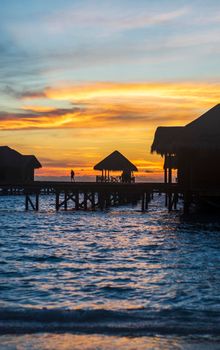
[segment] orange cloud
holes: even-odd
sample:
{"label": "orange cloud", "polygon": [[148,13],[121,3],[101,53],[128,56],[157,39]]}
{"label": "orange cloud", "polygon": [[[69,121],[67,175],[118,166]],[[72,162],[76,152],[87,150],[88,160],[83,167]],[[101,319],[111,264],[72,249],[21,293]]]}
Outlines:
{"label": "orange cloud", "polygon": [[[220,96],[220,84],[210,83],[97,83],[85,83],[80,85],[53,87],[47,88],[41,93],[52,105],[52,102],[66,101],[76,105],[76,107],[61,108],[49,107],[42,105],[26,105],[21,107],[23,112],[10,114],[1,112],[0,129],[63,128],[85,128],[104,127],[108,126],[115,127],[120,127],[126,125],[153,127],[161,123],[165,125],[183,125],[190,120],[199,115],[207,109],[218,103]],[[25,99],[33,100],[35,97],[34,91],[32,94],[26,92]]]}
{"label": "orange cloud", "polygon": [[[156,127],[160,125],[183,125],[199,116],[214,105],[220,102],[220,84],[214,83],[196,83],[87,83],[70,86],[50,87],[41,92],[23,94],[26,100],[20,99],[21,111],[14,113],[0,112],[0,129],[7,133],[6,141],[16,148],[14,130],[22,136],[22,148],[26,141],[26,153],[34,153],[42,159],[43,168],[39,170],[39,174],[49,176],[56,174],[65,177],[71,167],[77,168],[82,174],[87,173],[90,177],[95,175],[92,169],[95,164],[115,149],[119,150],[135,163],[140,171],[138,176],[160,176],[162,169],[162,159],[157,156],[149,154],[151,145]],[[56,108],[60,104],[63,108]],[[33,152],[27,148],[33,148]],[[45,159],[51,159],[51,163]],[[36,95],[40,96],[38,101]],[[26,129],[30,130],[27,134]]]}
{"label": "orange cloud", "polygon": [[182,100],[195,101],[201,100],[203,103],[211,103],[219,99],[220,93],[220,84],[210,83],[133,83],[110,83],[86,83],[77,85],[52,87],[45,89],[44,93],[49,99],[64,100],[70,100],[76,102],[88,101],[96,99],[116,99],[117,101],[123,99],[147,98],[152,99],[158,98],[159,99],[174,100],[178,101]]}

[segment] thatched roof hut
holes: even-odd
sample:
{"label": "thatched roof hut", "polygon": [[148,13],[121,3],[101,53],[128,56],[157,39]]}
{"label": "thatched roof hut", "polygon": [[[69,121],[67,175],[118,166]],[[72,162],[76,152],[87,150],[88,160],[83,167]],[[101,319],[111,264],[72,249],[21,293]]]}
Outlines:
{"label": "thatched roof hut", "polygon": [[[102,171],[102,175],[96,177],[96,181],[99,182],[134,182],[135,180],[134,176],[132,174],[133,171],[138,171],[137,167],[132,163],[123,155],[118,151],[116,150],[100,162],[94,166],[94,170],[98,170]],[[114,177],[110,176],[110,171],[122,171],[122,175],[120,176]]]}
{"label": "thatched roof hut", "polygon": [[203,151],[201,152],[206,152],[210,150],[220,150],[220,104],[218,104],[205,113],[201,116],[184,127],[158,127],[156,131],[153,143],[151,147],[151,151],[163,155],[168,154],[175,154],[178,150],[189,149],[195,149]]}
{"label": "thatched roof hut", "polygon": [[151,151],[165,156],[164,169],[164,178],[165,182],[172,182],[172,169],[177,169],[178,182],[188,188],[191,187],[201,186],[206,187],[211,184],[215,185],[220,187],[220,103],[195,120],[183,127],[158,127],[156,131]]}
{"label": "thatched roof hut", "polygon": [[153,143],[151,147],[151,153],[155,152],[159,154],[164,155],[168,153],[174,153],[178,143],[181,138],[182,140],[183,131],[184,127],[158,127],[156,131]]}
{"label": "thatched roof hut", "polygon": [[30,181],[34,180],[34,170],[41,167],[40,163],[35,156],[31,155],[23,155],[7,146],[0,146],[0,181]]}
{"label": "thatched roof hut", "polygon": [[118,151],[116,150],[109,155],[100,162],[94,166],[94,170],[99,170],[118,171],[138,171],[137,167],[133,164],[123,155]]}

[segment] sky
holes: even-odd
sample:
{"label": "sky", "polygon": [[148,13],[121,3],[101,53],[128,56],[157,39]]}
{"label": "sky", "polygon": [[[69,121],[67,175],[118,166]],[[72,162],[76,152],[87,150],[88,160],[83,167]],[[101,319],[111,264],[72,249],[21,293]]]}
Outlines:
{"label": "sky", "polygon": [[69,176],[70,169],[74,168],[77,178],[94,176],[93,166],[114,150],[118,150],[138,166],[140,178],[159,179],[162,169],[162,160],[160,156],[151,154],[150,149],[156,128],[162,125],[184,125],[196,118],[220,101],[220,4],[219,0],[174,0],[117,0],[0,0],[0,129],[1,145],[7,145],[24,154],[35,154],[44,167],[36,172],[38,176],[56,177]]}

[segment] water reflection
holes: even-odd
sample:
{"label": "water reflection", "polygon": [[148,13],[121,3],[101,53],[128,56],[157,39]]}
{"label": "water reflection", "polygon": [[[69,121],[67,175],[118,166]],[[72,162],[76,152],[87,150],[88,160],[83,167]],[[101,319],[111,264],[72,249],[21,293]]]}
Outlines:
{"label": "water reflection", "polygon": [[21,349],[25,350],[29,349],[36,350],[50,350],[54,349],[59,350],[95,350],[99,349],[108,350],[113,350],[117,349],[124,350],[169,350],[197,350],[208,350],[210,349],[215,350],[219,349],[219,343],[209,339],[205,340],[180,338],[176,337],[172,338],[158,337],[140,337],[140,338],[104,336],[92,335],[78,335],[66,334],[62,335],[56,334],[42,334],[40,335],[12,336],[4,336],[0,337],[0,341],[1,349],[8,350]]}

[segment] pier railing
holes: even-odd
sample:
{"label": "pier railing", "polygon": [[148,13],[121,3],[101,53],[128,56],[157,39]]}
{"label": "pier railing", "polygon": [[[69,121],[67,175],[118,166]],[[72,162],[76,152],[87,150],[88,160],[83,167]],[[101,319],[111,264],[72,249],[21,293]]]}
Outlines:
{"label": "pier railing", "polygon": [[177,184],[153,183],[148,182],[140,183],[102,182],[65,182],[43,181],[33,181],[35,182],[23,183],[0,183],[0,195],[21,195],[25,196],[25,209],[28,210],[30,209],[38,211],[40,207],[40,197],[44,195],[53,195],[55,198],[55,207],[56,211],[61,209],[66,210],[70,209],[77,210],[89,210],[104,209],[112,206],[138,202],[141,201],[141,210],[145,212],[148,208],[148,205],[155,192],[160,193],[165,193],[165,203],[169,210],[175,209],[176,208],[180,193],[184,193]]}

